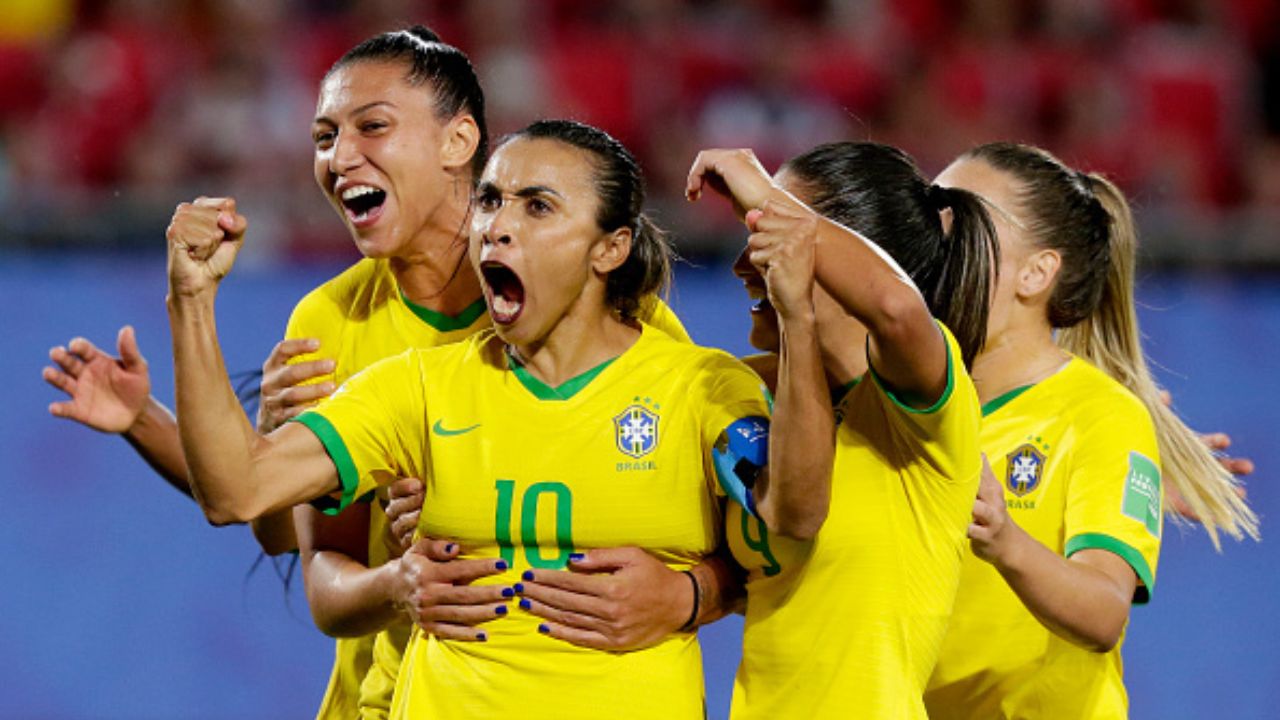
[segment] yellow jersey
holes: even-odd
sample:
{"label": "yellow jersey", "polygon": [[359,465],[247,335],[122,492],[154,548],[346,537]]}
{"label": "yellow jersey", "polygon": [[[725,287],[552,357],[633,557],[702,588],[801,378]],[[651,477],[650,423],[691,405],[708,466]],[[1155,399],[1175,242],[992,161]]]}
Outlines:
{"label": "yellow jersey", "polygon": [[[715,478],[713,448],[729,426],[745,418],[764,418],[768,412],[758,376],[724,352],[696,347],[644,326],[637,342],[620,356],[555,388],[542,383],[510,357],[498,336],[489,331],[451,347],[411,351],[379,363],[349,381],[325,403],[297,419],[317,434],[339,471],[342,498],[357,497],[395,478],[411,474],[427,485],[419,534],[459,541],[465,557],[503,559],[509,570],[478,582],[512,585],[530,568],[564,569],[571,553],[590,548],[639,545],[675,568],[689,568],[717,546],[720,535],[720,487]],[[676,633],[652,648],[616,654],[578,647],[540,634],[538,618],[512,605],[509,614],[485,624],[486,642],[446,641],[414,630],[397,681],[391,717],[474,718],[595,718],[605,707],[618,718],[702,718],[704,705],[700,653],[694,633]]]}
{"label": "yellow jersey", "polygon": [[[432,347],[458,341],[491,324],[481,298],[457,316],[445,315],[409,302],[401,292],[386,260],[363,259],[306,295],[296,306],[286,328],[285,338],[316,338],[321,342],[318,352],[293,358],[293,363],[322,358],[335,360],[335,373],[308,381],[315,384],[329,379],[337,385],[375,362],[413,347]],[[370,667],[374,636],[336,639],[335,657],[329,683],[317,717],[321,720],[349,720],[356,716],[361,683]],[[370,504],[370,532],[367,557],[370,568],[384,563],[388,557],[381,538],[387,522],[380,503]]]}
{"label": "yellow jersey", "polygon": [[726,531],[733,556],[748,572],[743,658],[734,683],[731,719],[925,718],[922,693],[937,656],[958,584],[967,529],[982,466],[978,447],[979,401],[953,336],[943,327],[949,357],[946,391],[933,407],[921,410],[904,406],[879,381],[873,369],[840,399],[829,515],[815,539],[806,543],[768,535],[763,523],[734,503],[726,512]]}
{"label": "yellow jersey", "polygon": [[[1129,562],[1140,582],[1133,602],[1146,603],[1153,587],[1162,529],[1162,492],[1156,435],[1151,417],[1141,401],[1119,383],[1081,359],[1073,358],[1062,370],[1035,385],[1021,388],[989,402],[984,408],[982,446],[997,478],[1003,481],[1009,517],[1036,540],[1065,557],[1091,547],[1112,552]],[[1047,720],[1127,718],[1127,699],[1122,680],[1120,644],[1107,653],[1090,652],[1054,634],[1034,618],[992,565],[967,552],[955,611],[925,699],[932,718],[1039,718]]]}
{"label": "yellow jersey", "polygon": [[[457,342],[491,325],[482,298],[454,317],[412,303],[403,295],[386,260],[363,259],[306,295],[296,306],[286,328],[285,339],[316,338],[321,342],[317,352],[292,358],[291,363],[323,358],[335,360],[334,374],[311,379],[308,384],[329,380],[338,385],[373,363],[412,348],[428,348]],[[407,630],[386,638],[386,646],[375,658],[382,663],[381,683],[361,684],[370,669],[375,636],[336,639],[333,669],[317,720],[348,720],[353,717],[379,717],[379,709],[388,707],[399,655],[407,639]],[[642,303],[641,316],[670,336],[688,342],[689,338],[675,313],[655,295]],[[367,557],[370,568],[386,563],[387,556],[382,537],[386,524],[382,498],[370,505],[370,531]],[[335,505],[320,503],[321,508],[335,512]]]}

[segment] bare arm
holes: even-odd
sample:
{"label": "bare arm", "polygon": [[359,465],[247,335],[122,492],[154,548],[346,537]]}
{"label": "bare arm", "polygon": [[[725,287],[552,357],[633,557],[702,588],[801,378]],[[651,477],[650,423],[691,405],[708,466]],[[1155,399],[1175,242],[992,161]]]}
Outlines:
{"label": "bare arm", "polygon": [[1095,652],[1107,652],[1120,640],[1137,583],[1136,574],[1126,561],[1111,552],[1095,549],[1083,550],[1065,558],[1038,542],[1015,524],[1008,515],[1002,487],[984,461],[984,472],[968,533],[974,553],[993,565],[1029,611],[1049,630],[1077,645]]}
{"label": "bare arm", "polygon": [[291,423],[266,436],[259,436],[244,415],[227,377],[216,330],[214,300],[218,283],[230,269],[241,244],[246,225],[244,218],[235,212],[234,201],[203,199],[179,206],[167,232],[169,248],[169,291],[167,301],[173,338],[179,434],[188,465],[193,494],[211,522],[218,524],[247,521],[329,493],[339,486],[337,470],[318,439],[308,429]]}

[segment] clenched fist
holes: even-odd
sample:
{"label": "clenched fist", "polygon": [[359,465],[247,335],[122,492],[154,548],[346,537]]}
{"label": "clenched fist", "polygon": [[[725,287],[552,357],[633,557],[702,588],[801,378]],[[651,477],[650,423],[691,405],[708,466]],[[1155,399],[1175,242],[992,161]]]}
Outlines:
{"label": "clenched fist", "polygon": [[169,289],[172,296],[194,296],[215,290],[219,282],[231,269],[247,228],[247,220],[237,212],[234,198],[199,198],[192,203],[183,203],[178,206],[167,230]]}

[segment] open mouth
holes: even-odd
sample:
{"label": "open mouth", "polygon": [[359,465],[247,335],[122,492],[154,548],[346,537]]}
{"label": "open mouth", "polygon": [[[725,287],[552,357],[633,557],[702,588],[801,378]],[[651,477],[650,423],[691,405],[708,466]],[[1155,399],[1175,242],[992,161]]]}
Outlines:
{"label": "open mouth", "polygon": [[525,295],[523,285],[518,276],[507,266],[495,261],[487,261],[481,264],[480,271],[484,281],[491,318],[496,324],[505,325],[513,323],[520,315],[524,307]]}
{"label": "open mouth", "polygon": [[340,197],[341,203],[352,222],[356,224],[364,223],[374,219],[378,216],[387,196],[386,191],[367,185],[357,185],[343,190]]}

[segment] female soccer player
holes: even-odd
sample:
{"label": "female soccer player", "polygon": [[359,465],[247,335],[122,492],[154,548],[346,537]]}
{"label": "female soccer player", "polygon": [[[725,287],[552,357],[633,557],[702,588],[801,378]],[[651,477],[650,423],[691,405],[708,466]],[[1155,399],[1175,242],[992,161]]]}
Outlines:
{"label": "female soccer player", "polygon": [[[930,186],[905,154],[882,145],[848,143],[821,147],[784,165],[772,182],[747,151],[711,151],[700,154],[690,174],[689,197],[696,199],[705,184],[727,193],[754,232],[736,268],[753,299],[751,342],[779,356],[779,399],[797,379],[819,384],[828,404],[801,418],[774,413],[774,438],[793,426],[835,440],[831,481],[806,496],[821,521],[794,539],[783,536],[775,519],[744,504],[730,507],[725,526],[734,556],[748,571],[744,647],[733,698],[732,717],[925,717],[921,695],[938,650],[958,581],[967,525],[981,467],[978,446],[979,403],[964,364],[981,347],[988,279],[995,254],[994,235],[980,201],[970,193]],[[821,363],[808,375],[786,367],[809,354],[795,350],[806,339],[817,346]],[[832,397],[838,421],[832,434]]]}
{"label": "female soccer player", "polygon": [[[428,347],[457,341],[489,325],[474,272],[462,266],[466,220],[474,180],[487,155],[483,93],[465,56],[421,26],[375,36],[347,53],[328,74],[322,87],[316,123],[316,179],[368,258],[309,294],[294,311],[286,335],[265,364],[258,428],[264,434],[299,413],[363,367],[409,347]],[[408,599],[416,587],[432,583],[436,568],[422,552],[438,560],[452,556],[443,543],[420,546],[404,560],[381,567],[387,556],[378,533],[385,519],[379,505],[366,501],[333,518],[305,506],[295,509],[310,604],[320,629],[339,637],[333,673],[319,717],[350,718],[359,710],[372,717],[388,704],[401,642],[380,649],[381,667],[369,675],[372,632],[399,617],[387,608],[411,605],[414,618],[428,622],[450,609]],[[131,329],[119,336],[119,361],[80,338],[50,353],[60,369],[46,368],[45,378],[72,396],[50,410],[103,431],[121,433],[170,482],[187,493],[187,470],[172,414],[149,394],[149,377]],[[645,585],[622,606],[646,605],[649,635],[662,634],[686,621],[691,600],[688,580],[626,548],[614,551],[644,571],[626,586]],[[297,546],[289,511],[253,525],[265,550],[275,555]],[[676,338],[688,340],[678,320],[655,296],[645,299],[642,318]],[[492,567],[461,564],[450,567],[448,578],[461,581],[468,572],[491,572]],[[716,589],[710,567],[694,568],[708,596]],[[643,602],[654,596],[673,598],[667,602]]]}
{"label": "female soccer player", "polygon": [[[490,160],[478,190],[470,249],[496,329],[454,346],[406,353],[381,362],[347,382],[326,404],[265,437],[255,435],[231,403],[213,323],[213,294],[238,250],[244,223],[227,208],[183,207],[170,227],[170,311],[174,340],[179,426],[196,496],[213,522],[241,521],[328,493],[342,505],[400,474],[422,477],[428,486],[420,526],[427,535],[457,539],[469,556],[486,557],[504,576],[446,592],[466,600],[511,597],[521,569],[562,566],[578,548],[640,541],[670,563],[688,565],[713,548],[718,534],[712,460],[731,454],[725,432],[751,428],[755,444],[767,442],[764,399],[754,373],[723,353],[691,347],[633,322],[641,302],[658,288],[667,273],[666,245],[639,209],[644,197],[638,169],[627,151],[602,132],[570,122],[536,122],[499,148]],[[494,621],[481,633],[442,626],[415,629],[399,678],[393,715],[591,717],[606,705],[624,716],[702,716],[700,664],[693,635],[679,632],[653,648],[621,654],[579,649],[540,636],[535,618],[499,602],[458,612],[457,622]],[[808,446],[802,439],[776,447],[771,467],[800,483]],[[761,473],[760,503],[769,503],[768,473]]]}
{"label": "female soccer player", "polygon": [[1127,700],[1121,677],[1120,647],[1131,604],[1150,600],[1162,530],[1163,477],[1173,483],[1217,543],[1217,531],[1254,534],[1257,521],[1236,493],[1234,481],[1196,437],[1163,405],[1142,357],[1132,297],[1135,235],[1131,214],[1120,192],[1102,177],[1075,172],[1043,150],[1001,142],[977,147],[953,163],[936,182],[978,193],[992,209],[1003,255],[984,349],[975,361],[973,374],[983,405],[982,447],[993,469],[984,479],[969,531],[973,552],[966,559],[955,611],[925,700],[932,718],[1050,717],[1127,718]]}

